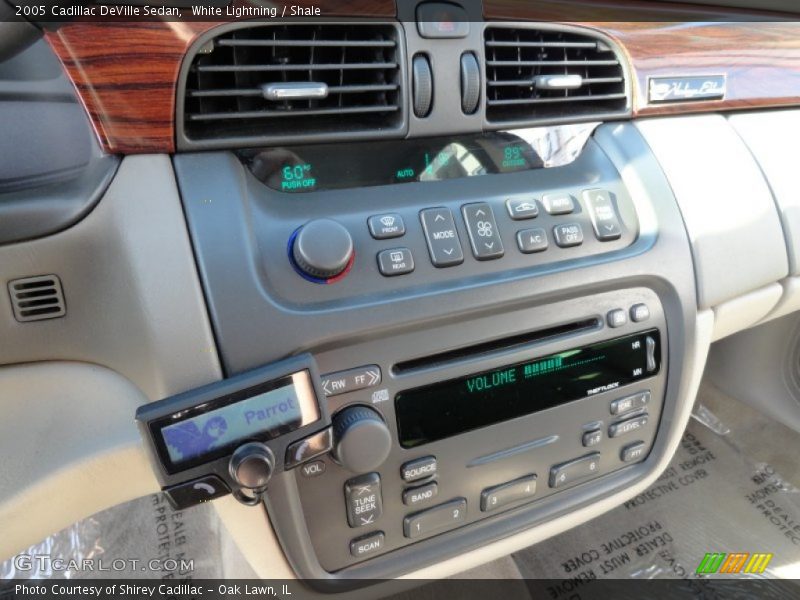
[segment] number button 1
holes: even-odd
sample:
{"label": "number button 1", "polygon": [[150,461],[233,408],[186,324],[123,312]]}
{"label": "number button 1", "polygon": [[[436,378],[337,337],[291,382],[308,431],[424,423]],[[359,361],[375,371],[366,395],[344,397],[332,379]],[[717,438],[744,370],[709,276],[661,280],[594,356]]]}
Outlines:
{"label": "number button 1", "polygon": [[437,506],[408,516],[404,518],[404,535],[409,538],[415,538],[455,527],[462,523],[466,520],[466,510],[467,506],[465,498],[458,498]]}

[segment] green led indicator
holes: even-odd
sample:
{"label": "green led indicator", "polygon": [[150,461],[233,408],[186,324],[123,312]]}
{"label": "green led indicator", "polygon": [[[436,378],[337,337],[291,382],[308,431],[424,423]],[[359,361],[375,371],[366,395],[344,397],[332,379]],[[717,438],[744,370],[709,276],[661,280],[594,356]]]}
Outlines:
{"label": "green led indicator", "polygon": [[410,179],[414,178],[415,174],[414,169],[410,168],[404,168],[406,169],[401,169],[396,172],[396,180],[403,180]]}
{"label": "green led indicator", "polygon": [[528,164],[523,154],[524,150],[522,146],[509,146],[504,149],[504,158],[501,166],[505,169],[512,169],[524,167]]}
{"label": "green led indicator", "polygon": [[517,375],[516,368],[512,368],[497,371],[467,379],[465,383],[469,392],[472,393],[480,392],[516,383],[516,379]]}
{"label": "green led indicator", "polygon": [[555,357],[524,365],[523,370],[523,378],[532,378],[542,374],[563,368],[563,356],[557,356]]}
{"label": "green led indicator", "polygon": [[316,179],[311,174],[312,165],[308,164],[303,164],[299,165],[287,165],[282,170],[281,191],[294,191],[302,189],[313,189],[316,185]]}

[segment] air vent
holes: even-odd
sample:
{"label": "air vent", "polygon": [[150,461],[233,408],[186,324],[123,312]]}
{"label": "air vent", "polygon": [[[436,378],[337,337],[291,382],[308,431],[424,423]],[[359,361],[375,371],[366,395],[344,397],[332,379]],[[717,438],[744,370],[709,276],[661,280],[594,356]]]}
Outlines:
{"label": "air vent", "polygon": [[577,120],[591,118],[605,118],[628,113],[628,98],[624,70],[615,52],[606,42],[587,35],[557,30],[498,27],[488,27],[485,32],[487,121],[499,123],[529,123],[541,120]]}
{"label": "air vent", "polygon": [[269,142],[288,139],[307,140],[323,139],[327,136],[376,137],[403,131],[405,116],[402,103],[403,65],[401,38],[397,26],[374,24],[292,24],[277,26],[253,26],[235,29],[204,42],[197,50],[185,74],[183,124],[186,141],[212,140],[232,142]]}
{"label": "air vent", "polygon": [[11,298],[14,315],[17,321],[26,322],[57,318],[66,315],[66,310],[61,283],[58,277],[54,275],[46,275],[15,280],[8,282],[8,287]]}

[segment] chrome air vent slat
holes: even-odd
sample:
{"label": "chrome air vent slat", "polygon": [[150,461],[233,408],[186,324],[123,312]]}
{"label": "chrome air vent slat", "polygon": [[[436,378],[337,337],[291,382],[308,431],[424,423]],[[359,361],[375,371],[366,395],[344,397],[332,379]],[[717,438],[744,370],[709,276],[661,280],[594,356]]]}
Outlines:
{"label": "chrome air vent slat", "polygon": [[519,125],[544,121],[583,120],[627,115],[629,109],[629,92],[623,64],[610,43],[592,34],[571,28],[490,25],[485,29],[486,116],[489,123],[503,124],[512,123]]}

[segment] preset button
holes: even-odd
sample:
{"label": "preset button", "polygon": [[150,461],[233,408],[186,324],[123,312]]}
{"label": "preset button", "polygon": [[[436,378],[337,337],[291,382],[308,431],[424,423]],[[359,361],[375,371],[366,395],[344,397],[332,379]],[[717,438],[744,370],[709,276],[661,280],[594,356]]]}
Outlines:
{"label": "preset button", "polygon": [[536,475],[530,475],[508,483],[503,484],[483,490],[481,494],[481,511],[485,512],[496,510],[515,502],[533,497],[536,492]]}
{"label": "preset button", "polygon": [[405,537],[415,538],[435,532],[455,527],[466,519],[466,512],[467,504],[465,498],[459,498],[430,509],[405,517],[403,523]]}
{"label": "preset button", "polygon": [[600,453],[595,453],[558,465],[552,467],[550,473],[549,484],[551,488],[556,488],[565,486],[582,479],[593,476],[599,473],[599,469]]}

